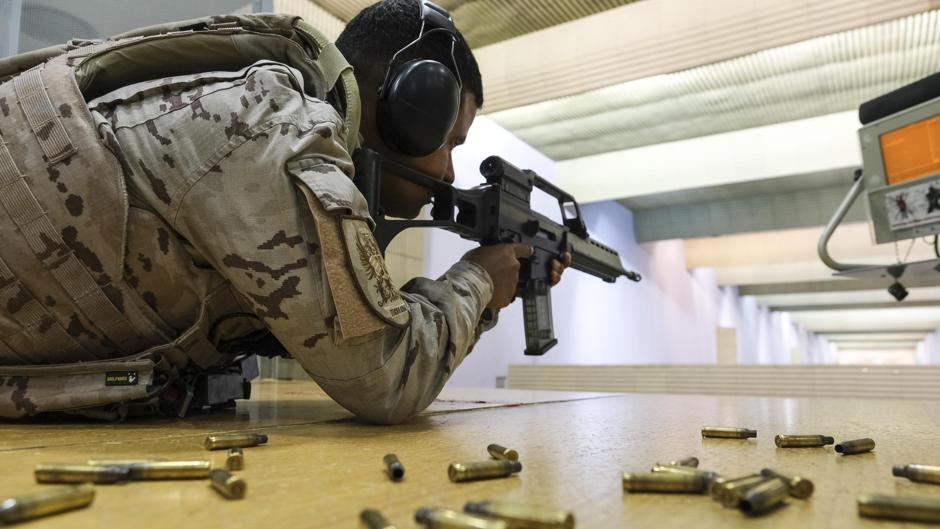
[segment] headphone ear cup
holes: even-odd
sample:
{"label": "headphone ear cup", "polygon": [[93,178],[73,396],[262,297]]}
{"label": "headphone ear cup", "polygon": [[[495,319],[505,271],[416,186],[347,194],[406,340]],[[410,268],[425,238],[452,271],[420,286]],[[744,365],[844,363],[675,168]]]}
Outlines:
{"label": "headphone ear cup", "polygon": [[443,145],[449,132],[455,123],[460,103],[460,85],[452,71],[439,62],[431,60],[412,60],[397,67],[378,102],[377,123],[381,136],[386,145],[407,155],[415,157],[427,156]]}

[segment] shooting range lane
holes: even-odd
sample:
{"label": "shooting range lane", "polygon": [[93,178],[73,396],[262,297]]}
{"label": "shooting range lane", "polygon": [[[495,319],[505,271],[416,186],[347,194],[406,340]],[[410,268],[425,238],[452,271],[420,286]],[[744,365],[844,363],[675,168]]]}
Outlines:
{"label": "shooting range lane", "polygon": [[[905,527],[900,523],[860,519],[856,513],[856,495],[867,492],[938,497],[940,487],[892,477],[892,464],[940,463],[935,425],[940,421],[940,408],[923,402],[846,399],[797,399],[637,394],[595,394],[502,390],[446,390],[431,410],[407,424],[387,428],[362,424],[327,399],[310,381],[259,383],[252,401],[239,405],[236,412],[180,420],[136,421],[117,425],[76,422],[34,425],[2,425],[0,498],[42,490],[34,481],[33,468],[37,463],[82,462],[90,458],[152,457],[174,459],[212,459],[215,466],[224,464],[225,453],[203,450],[205,434],[226,431],[268,433],[268,444],[245,450],[245,469],[235,473],[248,483],[245,500],[226,500],[212,490],[207,480],[144,482],[97,486],[97,499],[86,509],[50,517],[22,527],[76,528],[118,526],[132,519],[136,527],[359,527],[358,514],[364,508],[380,509],[397,527],[414,527],[414,510],[427,505],[461,509],[466,501],[505,500],[547,505],[575,512],[578,528],[667,527],[721,528],[741,524],[758,527]],[[769,467],[814,480],[817,491],[808,501],[789,499],[786,506],[758,519],[748,520],[737,510],[724,509],[705,495],[624,494],[621,489],[621,472],[647,470],[654,462],[692,456],[700,458],[700,468],[735,477]],[[517,449],[524,469],[512,478],[453,484],[447,478],[448,463],[486,460],[490,442]],[[777,433],[808,433],[830,434],[841,440],[871,436],[878,444],[873,452],[843,457],[826,448],[779,449],[772,440]],[[701,439],[702,425],[744,426],[758,430],[757,440]],[[382,458],[395,452],[408,472],[398,484],[387,478]]]}

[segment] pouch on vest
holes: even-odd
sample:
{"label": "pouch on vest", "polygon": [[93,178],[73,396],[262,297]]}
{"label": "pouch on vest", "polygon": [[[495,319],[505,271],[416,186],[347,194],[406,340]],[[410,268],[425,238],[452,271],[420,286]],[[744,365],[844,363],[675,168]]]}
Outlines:
{"label": "pouch on vest", "polygon": [[[164,389],[171,379],[173,369],[159,356],[136,356],[110,360],[65,364],[34,366],[0,366],[0,417],[15,418],[53,411],[70,412],[85,409],[96,409],[99,413],[93,414],[105,418],[120,418],[124,413],[119,409],[105,410],[110,405],[151,398]],[[115,417],[104,417],[111,412]]]}

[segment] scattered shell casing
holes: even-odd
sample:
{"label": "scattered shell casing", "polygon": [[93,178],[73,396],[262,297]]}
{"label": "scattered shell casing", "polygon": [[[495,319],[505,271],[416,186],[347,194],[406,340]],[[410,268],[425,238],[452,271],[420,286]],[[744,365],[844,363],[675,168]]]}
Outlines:
{"label": "scattered shell casing", "polygon": [[451,463],[448,469],[448,473],[449,479],[453,482],[461,482],[488,479],[503,478],[522,471],[522,465],[519,461],[496,460],[489,460],[487,461],[464,463]]}
{"label": "scattered shell casing", "polygon": [[511,529],[573,529],[575,525],[575,520],[572,513],[560,510],[539,506],[515,503],[487,501],[483,502],[467,502],[463,511],[473,514],[491,517],[506,521]]}
{"label": "scattered shell casing", "polygon": [[751,474],[734,478],[719,478],[709,483],[707,490],[708,494],[716,501],[720,501],[719,496],[720,488],[729,485],[742,481],[751,479],[760,475],[758,474]]}
{"label": "scattered shell casing", "polygon": [[246,491],[246,484],[243,479],[233,474],[226,469],[214,469],[209,474],[212,487],[223,496],[229,499],[240,499],[244,498]]}
{"label": "scattered shell casing", "polygon": [[416,510],[415,517],[415,521],[423,525],[428,529],[510,529],[506,522],[502,520],[485,518],[457,511],[446,509],[430,509],[424,508]]}
{"label": "scattered shell casing", "polygon": [[759,515],[767,512],[784,502],[784,501],[789,494],[787,485],[781,478],[770,478],[770,479],[752,488],[746,492],[740,500],[738,505],[741,511],[749,515]]}
{"label": "scattered shell casing", "polygon": [[716,472],[700,470],[694,467],[661,465],[654,465],[650,470],[651,472],[674,473],[678,474],[697,475],[703,477],[706,481],[707,485],[720,477]]}
{"label": "scattered shell casing", "polygon": [[778,478],[784,481],[787,485],[790,496],[800,499],[807,499],[814,493],[814,484],[808,479],[798,476],[794,476],[783,474],[771,469],[766,468],[761,471],[762,475],[769,478],[774,477]]}
{"label": "scattered shell casing", "polygon": [[507,448],[497,444],[491,444],[487,446],[488,453],[494,458],[504,460],[515,461],[519,461],[519,455],[516,450]]}
{"label": "scattered shell casing", "polygon": [[734,508],[738,507],[741,500],[750,490],[768,481],[766,477],[758,475],[747,479],[739,480],[735,481],[719,486],[716,495],[713,497],[726,508]]}
{"label": "scattered shell casing", "polygon": [[230,470],[236,471],[244,469],[244,455],[243,450],[239,447],[234,447],[229,450],[226,459],[226,468]]}
{"label": "scattered shell casing", "polygon": [[755,430],[744,428],[722,427],[703,427],[701,432],[703,438],[745,439],[757,437],[757,431]]}
{"label": "scattered shell casing", "polygon": [[383,457],[383,461],[386,466],[387,473],[391,480],[395,481],[399,481],[405,476],[405,469],[403,465],[395,454],[388,454]]}
{"label": "scattered shell casing", "polygon": [[189,461],[164,461],[129,465],[131,479],[136,480],[162,480],[185,479],[203,479],[208,477],[211,469],[211,461],[207,460],[193,460]]}
{"label": "scattered shell casing", "polygon": [[849,455],[869,452],[875,448],[875,442],[869,438],[860,439],[845,441],[835,445],[835,451],[843,455]]}
{"label": "scattered shell casing", "polygon": [[905,477],[912,481],[924,483],[940,484],[940,466],[934,466],[913,464],[907,465],[898,465],[893,467],[892,472],[894,476]]}
{"label": "scattered shell casing", "polygon": [[104,484],[122,482],[131,479],[130,469],[126,466],[111,466],[68,464],[40,464],[35,467],[35,478],[38,483],[93,483]]}
{"label": "scattered shell casing", "polygon": [[777,447],[784,448],[795,448],[820,447],[832,444],[835,442],[833,437],[821,435],[788,435],[782,434],[775,436],[775,443]]}
{"label": "scattered shell casing", "polygon": [[396,529],[396,527],[385,519],[383,515],[378,510],[367,509],[360,512],[360,520],[370,529]]}
{"label": "scattered shell casing", "polygon": [[706,491],[708,484],[704,476],[686,473],[654,472],[628,472],[622,474],[623,491],[632,492],[694,493],[699,494]]}
{"label": "scattered shell casing", "polygon": [[95,495],[94,485],[86,484],[53,488],[27,495],[10,498],[0,501],[0,525],[11,524],[15,523],[88,506],[93,502]]}
{"label": "scattered shell casing", "polygon": [[688,467],[697,468],[699,465],[699,459],[695,457],[688,457],[683,459],[674,461],[662,462],[658,462],[654,464],[657,466],[669,466]]}
{"label": "scattered shell casing", "polygon": [[205,443],[206,450],[212,450],[227,449],[237,447],[241,448],[252,447],[267,443],[269,437],[265,434],[237,433],[232,434],[216,434],[207,436]]}
{"label": "scattered shell casing", "polygon": [[940,498],[897,496],[874,494],[863,494],[857,498],[858,512],[861,517],[884,518],[907,521],[926,522],[936,523],[940,522]]}

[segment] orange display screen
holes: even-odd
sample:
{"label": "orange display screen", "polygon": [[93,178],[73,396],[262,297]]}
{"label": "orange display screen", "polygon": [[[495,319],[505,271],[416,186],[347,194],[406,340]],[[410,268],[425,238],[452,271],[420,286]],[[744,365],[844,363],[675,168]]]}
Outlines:
{"label": "orange display screen", "polygon": [[908,125],[881,135],[880,139],[887,184],[891,185],[935,174],[940,172],[940,114]]}

